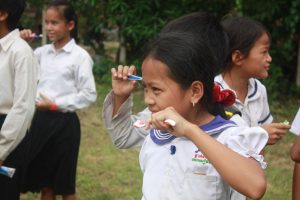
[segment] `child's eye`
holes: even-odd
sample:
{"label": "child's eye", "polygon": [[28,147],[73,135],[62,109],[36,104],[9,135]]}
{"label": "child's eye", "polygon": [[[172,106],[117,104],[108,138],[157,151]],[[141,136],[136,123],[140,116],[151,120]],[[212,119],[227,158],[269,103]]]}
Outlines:
{"label": "child's eye", "polygon": [[152,87],[153,92],[156,93],[156,94],[161,92],[161,89],[154,87]]}

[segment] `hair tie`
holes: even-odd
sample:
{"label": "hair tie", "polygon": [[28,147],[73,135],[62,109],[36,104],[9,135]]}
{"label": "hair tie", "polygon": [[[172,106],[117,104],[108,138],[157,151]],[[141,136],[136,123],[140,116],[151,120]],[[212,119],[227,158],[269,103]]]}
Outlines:
{"label": "hair tie", "polygon": [[221,87],[216,83],[214,83],[213,96],[213,101],[219,103],[220,103],[225,107],[227,107],[233,105],[235,103],[236,97],[235,93],[232,90],[228,89],[221,89]]}

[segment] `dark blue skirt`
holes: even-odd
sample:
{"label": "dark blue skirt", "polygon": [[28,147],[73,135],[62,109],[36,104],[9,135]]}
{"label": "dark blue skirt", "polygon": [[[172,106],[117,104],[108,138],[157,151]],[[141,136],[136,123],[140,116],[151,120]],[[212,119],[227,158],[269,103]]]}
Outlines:
{"label": "dark blue skirt", "polygon": [[29,163],[22,191],[25,192],[29,191],[34,192],[39,192],[43,187],[47,187],[53,189],[56,195],[67,195],[75,193],[76,173],[77,163],[80,141],[80,124],[76,113],[67,113],[43,111],[37,111],[34,116],[29,134],[31,141],[29,157]]}

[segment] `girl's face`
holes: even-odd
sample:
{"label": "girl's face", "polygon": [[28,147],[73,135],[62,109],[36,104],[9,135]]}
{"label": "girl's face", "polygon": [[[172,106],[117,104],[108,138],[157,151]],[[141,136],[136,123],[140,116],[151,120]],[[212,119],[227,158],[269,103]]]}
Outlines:
{"label": "girl's face", "polygon": [[252,77],[260,79],[263,79],[268,77],[268,72],[272,58],[269,53],[270,43],[269,37],[265,32],[255,43],[250,52],[248,56],[242,60],[242,66],[249,78]]}
{"label": "girl's face", "polygon": [[142,73],[144,85],[144,100],[148,107],[150,111],[155,113],[164,109],[171,106],[180,114],[188,120],[188,115],[192,106],[190,99],[190,93],[189,89],[185,90],[182,89],[179,84],[169,77],[169,68],[163,63],[159,61],[152,58],[146,58],[142,65]]}
{"label": "girl's face", "polygon": [[51,7],[47,9],[46,14],[46,21],[45,19],[46,26],[46,30],[50,41],[54,42],[55,46],[58,47],[63,47],[71,38],[70,33],[71,31],[74,27],[74,23],[73,21],[69,22],[66,22],[64,18],[57,8],[51,8]]}

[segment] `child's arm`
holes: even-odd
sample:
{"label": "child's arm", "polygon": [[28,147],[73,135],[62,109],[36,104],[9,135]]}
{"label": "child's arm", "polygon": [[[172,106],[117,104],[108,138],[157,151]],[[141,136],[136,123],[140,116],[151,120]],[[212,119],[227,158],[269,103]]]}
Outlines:
{"label": "child's arm", "polygon": [[127,79],[128,74],[129,75],[133,75],[136,71],[135,66],[129,66],[131,67],[119,65],[117,68],[113,68],[111,69],[112,77],[112,88],[114,95],[114,105],[113,109],[112,116],[115,116],[118,111],[123,103],[125,102],[136,87],[137,84],[136,81],[131,81]]}
{"label": "child's arm", "polygon": [[129,148],[142,145],[146,137],[150,132],[144,128],[138,128],[133,125],[137,120],[147,121],[151,117],[151,113],[148,109],[144,109],[144,110],[134,115],[132,112],[132,107],[133,103],[132,100],[132,96],[125,101],[120,108],[116,114],[112,118],[112,112],[114,103],[113,102],[114,95],[111,91],[106,97],[103,104],[102,117],[104,124],[111,138],[114,145],[119,148]]}
{"label": "child's arm", "polygon": [[299,200],[300,198],[300,189],[299,191],[300,183],[300,165],[299,163],[295,163],[294,166],[293,176],[292,193],[292,200]]}
{"label": "child's arm", "polygon": [[[260,199],[264,194],[266,190],[266,180],[262,169],[256,160],[242,156],[225,146],[201,130],[198,126],[187,121],[183,118],[172,108],[166,108],[168,109],[152,114],[151,121],[152,126],[162,130],[166,130],[178,136],[188,137],[202,152],[205,156],[212,164],[223,178],[228,183],[237,191],[253,199]],[[176,122],[176,126],[172,127],[164,123],[164,119],[171,119]]]}
{"label": "child's arm", "polygon": [[9,154],[14,150],[21,141],[25,135],[30,125],[34,112],[35,107],[34,105],[34,101],[36,93],[37,77],[37,63],[33,55],[31,48],[23,40],[19,39],[12,45],[17,45],[10,47],[15,50],[15,55],[10,56],[15,59],[11,61],[12,65],[6,67],[11,67],[14,76],[10,78],[11,83],[6,83],[12,85],[13,91],[12,93],[7,93],[8,97],[11,95],[12,100],[11,107],[8,112],[2,127],[0,131],[0,160],[4,161]]}
{"label": "child's arm", "polygon": [[300,161],[300,136],[297,136],[295,141],[291,149],[290,156],[291,154],[291,159],[294,161],[299,163]]}
{"label": "child's arm", "polygon": [[128,148],[142,145],[146,136],[148,135],[149,131],[144,128],[139,128],[132,126],[137,120],[141,120],[145,121],[151,117],[151,113],[147,108],[137,114],[133,116],[132,111],[133,103],[131,94],[136,87],[136,81],[131,81],[127,79],[127,76],[135,73],[135,66],[119,66],[112,69],[112,87],[113,89],[106,97],[103,104],[102,116],[104,123],[105,127],[106,127],[114,145],[119,148]]}
{"label": "child's arm", "polygon": [[268,133],[269,137],[268,143],[266,144],[271,145],[273,145],[274,144],[284,136],[291,127],[292,126],[282,123],[273,123],[269,124],[266,124],[262,126]]}

